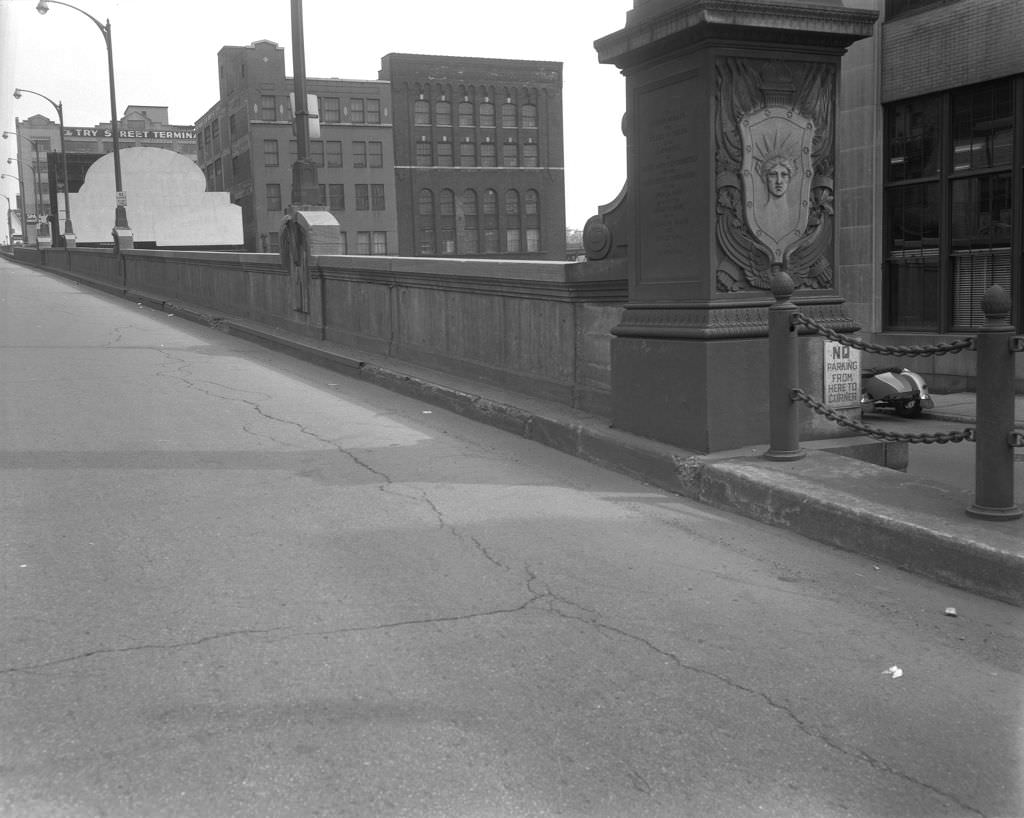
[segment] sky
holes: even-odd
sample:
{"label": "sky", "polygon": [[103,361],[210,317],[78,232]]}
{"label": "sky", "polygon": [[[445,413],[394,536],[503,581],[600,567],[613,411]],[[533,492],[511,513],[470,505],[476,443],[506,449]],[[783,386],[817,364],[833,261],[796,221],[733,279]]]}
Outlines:
{"label": "sky", "polygon": [[[563,101],[567,228],[581,228],[598,207],[615,199],[626,178],[626,144],[620,128],[625,102],[624,80],[616,66],[599,64],[593,41],[623,28],[633,0],[522,0],[503,6],[472,0],[448,0],[440,5],[414,0],[387,0],[353,3],[342,0],[302,0],[307,76],[376,80],[382,55],[397,52],[554,61],[563,63]],[[291,0],[77,0],[72,4],[111,27],[118,115],[129,105],[167,106],[171,125],[191,125],[218,100],[217,53],[223,45],[246,45],[268,39],[284,47],[288,76],[292,75]],[[15,101],[12,91],[17,87],[34,90],[62,103],[66,127],[88,127],[111,120],[106,51],[101,30],[81,12],[52,3],[45,17],[35,10],[37,0],[0,0],[0,124],[12,132],[16,121],[40,113],[56,121],[56,110],[44,100],[28,94]],[[17,165],[7,165],[5,159],[16,154],[14,138],[0,141],[1,172],[17,174]],[[15,201],[16,183],[2,178],[0,191]]]}

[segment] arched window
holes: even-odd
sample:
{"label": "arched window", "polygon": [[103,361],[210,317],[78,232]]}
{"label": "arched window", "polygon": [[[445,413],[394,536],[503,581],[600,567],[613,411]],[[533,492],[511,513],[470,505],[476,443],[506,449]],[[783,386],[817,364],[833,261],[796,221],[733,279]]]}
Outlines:
{"label": "arched window", "polygon": [[430,105],[429,101],[420,99],[414,102],[414,124],[422,126],[430,125]]}
{"label": "arched window", "polygon": [[462,254],[479,254],[479,230],[478,197],[474,189],[466,189],[462,196],[462,217],[460,225],[459,244]]}
{"label": "arched window", "polygon": [[417,252],[421,255],[436,255],[434,197],[432,192],[426,188],[419,192],[417,212]]}
{"label": "arched window", "polygon": [[498,197],[496,191],[488,188],[484,193],[482,207],[483,251],[489,254],[496,254],[500,251],[499,242]]}
{"label": "arched window", "polygon": [[524,209],[525,217],[524,221],[526,248],[527,252],[535,253],[541,251],[540,216],[540,203],[538,191],[529,188],[524,195]]}
{"label": "arched window", "polygon": [[505,193],[505,222],[506,252],[513,253],[521,252],[521,230],[520,197],[518,191],[510,190]]}
{"label": "arched window", "polygon": [[458,125],[461,127],[473,127],[475,123],[474,120],[474,106],[472,102],[467,101],[459,102],[458,111]]}
{"label": "arched window", "polygon": [[442,100],[436,103],[434,112],[435,116],[435,125],[440,126],[451,126],[452,122],[452,107],[450,102]]}
{"label": "arched window", "polygon": [[502,128],[515,129],[518,125],[517,116],[517,106],[509,100],[502,105]]}
{"label": "arched window", "polygon": [[479,107],[479,125],[482,127],[495,127],[495,108],[494,104],[488,101],[483,101]]}
{"label": "arched window", "polygon": [[442,255],[454,255],[457,251],[456,237],[455,198],[454,192],[449,189],[443,189],[439,195],[439,226],[440,250]]}

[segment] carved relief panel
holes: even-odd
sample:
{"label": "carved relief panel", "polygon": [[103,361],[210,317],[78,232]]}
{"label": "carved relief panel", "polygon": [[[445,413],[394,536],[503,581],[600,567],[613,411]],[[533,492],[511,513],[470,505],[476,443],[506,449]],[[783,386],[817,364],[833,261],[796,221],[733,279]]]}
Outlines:
{"label": "carved relief panel", "polygon": [[717,248],[716,288],[720,293],[770,289],[772,264],[783,265],[799,289],[825,289],[833,287],[833,193],[835,89],[835,67],[831,63],[759,60],[723,57],[716,62],[716,242]]}

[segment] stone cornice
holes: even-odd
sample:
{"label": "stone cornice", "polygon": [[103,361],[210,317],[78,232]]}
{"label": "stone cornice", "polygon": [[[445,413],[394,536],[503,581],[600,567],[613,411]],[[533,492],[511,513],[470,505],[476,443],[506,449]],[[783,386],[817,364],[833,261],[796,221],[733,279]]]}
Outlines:
{"label": "stone cornice", "polygon": [[[620,324],[611,330],[614,336],[640,338],[721,340],[726,339],[768,337],[769,301],[753,302],[747,301],[708,306],[657,305],[630,304],[625,308]],[[836,332],[852,332],[858,328],[845,312],[842,300],[824,298],[797,303],[801,312]]]}
{"label": "stone cornice", "polygon": [[594,42],[600,62],[617,64],[620,68],[646,60],[668,41],[675,47],[714,38],[735,38],[747,40],[757,37],[788,42],[800,41],[810,44],[844,49],[857,40],[870,36],[879,12],[868,9],[852,9],[840,6],[766,0],[684,0],[674,3],[661,0],[647,0],[627,15],[627,27]]}

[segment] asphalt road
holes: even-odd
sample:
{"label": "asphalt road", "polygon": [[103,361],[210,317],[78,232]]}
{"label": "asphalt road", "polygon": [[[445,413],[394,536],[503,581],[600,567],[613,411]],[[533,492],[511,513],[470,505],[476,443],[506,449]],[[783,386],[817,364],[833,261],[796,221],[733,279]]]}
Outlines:
{"label": "asphalt road", "polygon": [[161,313],[0,261],[0,816],[424,816],[454,818],[525,816],[1023,816],[1024,616],[1021,609],[959,592],[676,497],[530,442]]}

